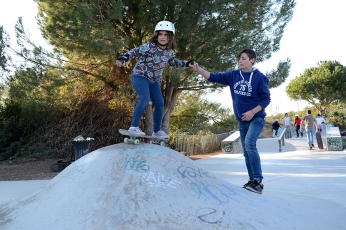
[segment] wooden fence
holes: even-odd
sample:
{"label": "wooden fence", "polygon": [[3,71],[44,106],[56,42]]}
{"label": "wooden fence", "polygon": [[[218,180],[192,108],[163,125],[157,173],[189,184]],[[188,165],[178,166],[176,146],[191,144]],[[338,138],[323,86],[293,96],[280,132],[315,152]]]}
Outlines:
{"label": "wooden fence", "polygon": [[186,156],[190,156],[192,155],[210,153],[219,150],[221,150],[221,144],[222,140],[223,140],[233,133],[235,131],[230,131],[232,132],[218,134],[206,135],[177,135],[176,138],[176,151],[183,152]]}

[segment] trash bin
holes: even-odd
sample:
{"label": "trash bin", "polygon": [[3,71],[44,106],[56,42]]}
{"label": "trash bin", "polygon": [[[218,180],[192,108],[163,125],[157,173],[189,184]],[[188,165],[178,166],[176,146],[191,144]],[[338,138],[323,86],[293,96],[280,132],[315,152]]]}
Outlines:
{"label": "trash bin", "polygon": [[77,160],[87,154],[89,151],[90,144],[92,140],[83,140],[77,141],[73,140],[72,142],[71,140],[74,150],[75,156],[75,160]]}

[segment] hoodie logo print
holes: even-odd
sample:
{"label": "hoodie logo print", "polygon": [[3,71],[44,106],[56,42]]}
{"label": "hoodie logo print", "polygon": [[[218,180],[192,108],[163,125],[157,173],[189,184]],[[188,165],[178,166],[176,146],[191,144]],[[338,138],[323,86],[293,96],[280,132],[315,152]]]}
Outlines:
{"label": "hoodie logo print", "polygon": [[236,84],[234,84],[233,89],[234,89],[234,93],[237,94],[247,96],[251,96],[252,88],[248,81],[245,81],[244,80],[236,82]]}

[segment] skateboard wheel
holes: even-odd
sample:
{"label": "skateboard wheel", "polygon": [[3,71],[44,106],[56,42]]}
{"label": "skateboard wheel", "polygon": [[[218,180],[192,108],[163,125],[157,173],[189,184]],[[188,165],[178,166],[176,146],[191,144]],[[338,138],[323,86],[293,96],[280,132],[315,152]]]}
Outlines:
{"label": "skateboard wheel", "polygon": [[140,142],[137,138],[134,142],[136,145],[140,144]]}
{"label": "skateboard wheel", "polygon": [[128,138],[124,138],[124,143],[128,143]]}
{"label": "skateboard wheel", "polygon": [[160,142],[161,147],[162,146],[165,146],[166,144],[166,143],[162,141],[163,142]]}

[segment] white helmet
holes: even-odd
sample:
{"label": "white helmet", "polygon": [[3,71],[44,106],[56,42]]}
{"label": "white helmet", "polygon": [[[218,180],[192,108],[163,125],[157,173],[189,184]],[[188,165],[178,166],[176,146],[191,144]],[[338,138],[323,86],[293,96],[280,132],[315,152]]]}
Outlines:
{"label": "white helmet", "polygon": [[297,114],[294,116],[299,117],[299,115]]}
{"label": "white helmet", "polygon": [[161,31],[161,30],[165,31],[169,31],[173,33],[174,36],[175,32],[175,29],[174,24],[169,21],[161,21],[156,25],[155,29],[155,33],[157,31]]}

